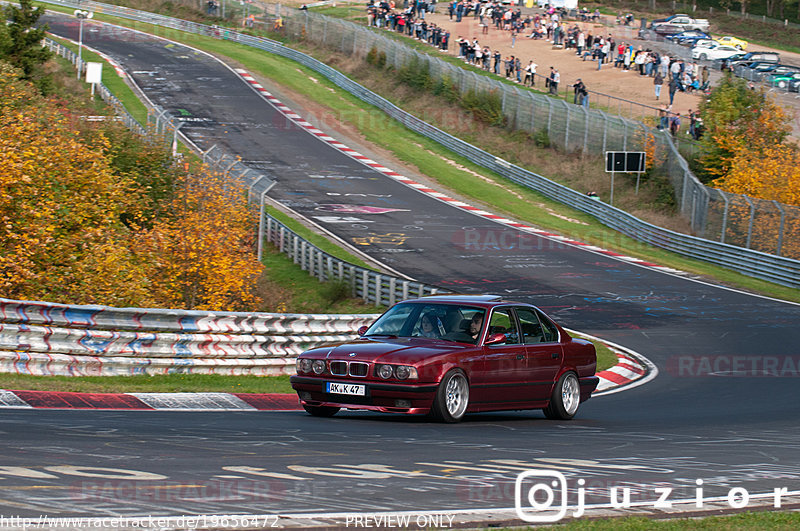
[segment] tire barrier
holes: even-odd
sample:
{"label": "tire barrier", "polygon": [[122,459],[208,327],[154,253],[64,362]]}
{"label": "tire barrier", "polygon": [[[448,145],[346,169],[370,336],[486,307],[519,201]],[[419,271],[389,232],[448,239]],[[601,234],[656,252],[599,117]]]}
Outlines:
{"label": "tire barrier", "polygon": [[293,373],[296,356],[303,351],[326,343],[346,341],[357,337],[357,329],[370,323],[378,316],[369,314],[351,315],[214,312],[65,305],[45,302],[29,302],[0,299],[0,372],[37,375],[96,376],[155,374],[234,374],[273,375]]}

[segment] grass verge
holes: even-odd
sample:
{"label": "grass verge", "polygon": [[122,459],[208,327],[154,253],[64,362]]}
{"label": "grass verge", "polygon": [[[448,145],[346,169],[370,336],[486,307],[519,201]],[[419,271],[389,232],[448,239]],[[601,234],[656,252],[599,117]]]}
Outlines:
{"label": "grass verge", "polygon": [[0,374],[0,389],[31,390],[62,392],[108,393],[159,392],[215,392],[238,393],[293,393],[289,381],[289,376],[274,376],[266,377],[243,375],[230,376],[222,375],[187,374],[119,376],[87,376],[79,377],[57,376],[39,376],[8,374]]}
{"label": "grass verge", "polygon": [[560,525],[550,526],[545,529],[551,529],[569,531],[581,531],[585,530],[600,531],[636,531],[640,530],[653,531],[696,531],[700,530],[731,531],[762,529],[790,530],[800,528],[800,514],[793,512],[771,512],[749,512],[727,516],[713,516],[702,518],[680,518],[656,520],[645,517],[631,517],[595,520],[582,520]]}

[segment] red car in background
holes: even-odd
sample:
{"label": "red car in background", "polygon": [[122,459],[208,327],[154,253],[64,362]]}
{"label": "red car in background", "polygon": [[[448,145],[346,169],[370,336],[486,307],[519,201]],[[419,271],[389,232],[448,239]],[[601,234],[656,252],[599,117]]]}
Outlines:
{"label": "red car in background", "polygon": [[429,415],[445,422],[458,422],[466,413],[486,411],[540,409],[551,419],[572,419],[582,401],[588,400],[597,385],[595,348],[590,342],[572,337],[537,308],[529,304],[506,301],[497,296],[446,295],[425,297],[396,304],[371,325],[360,330],[358,339],[311,349],[298,356],[296,374],[290,381],[306,411],[315,416],[332,416],[342,408]]}

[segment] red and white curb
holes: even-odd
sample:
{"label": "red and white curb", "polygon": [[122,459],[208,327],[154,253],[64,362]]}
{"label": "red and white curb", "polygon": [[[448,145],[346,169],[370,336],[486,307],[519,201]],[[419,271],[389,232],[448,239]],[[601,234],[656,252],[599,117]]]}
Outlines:
{"label": "red and white curb", "polygon": [[189,411],[284,411],[301,409],[297,396],[293,394],[270,393],[90,393],[12,390],[0,390],[0,408],[21,409],[79,409]]}
{"label": "red and white curb", "polygon": [[[453,198],[404,176],[361,154],[318,129],[276,98],[265,88],[247,71],[243,69],[234,68],[233,71],[288,119],[318,139],[323,141],[348,156],[394,180],[436,199],[489,220],[567,245],[579,247],[593,252],[609,256],[622,261],[672,274],[685,276],[689,273],[618,253],[543,230],[499,216]],[[510,166],[511,164],[498,158],[497,162]]]}
{"label": "red and white curb", "polygon": [[599,384],[592,396],[598,396],[618,392],[642,385],[654,379],[659,372],[655,364],[644,356],[630,349],[604,339],[581,332],[569,329],[564,329],[572,336],[603,344],[616,354],[617,358],[616,365],[596,373],[599,378]]}

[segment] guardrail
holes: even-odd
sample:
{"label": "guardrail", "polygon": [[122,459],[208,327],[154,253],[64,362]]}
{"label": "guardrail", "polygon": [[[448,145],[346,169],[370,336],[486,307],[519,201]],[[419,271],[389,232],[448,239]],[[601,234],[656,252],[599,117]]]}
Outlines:
{"label": "guardrail", "polygon": [[354,315],[211,312],[67,305],[0,299],[0,372],[41,375],[98,376],[146,374],[238,374],[271,375],[294,373],[295,357],[303,351],[327,343],[355,339],[358,327],[371,324],[377,316],[372,314]]}
{"label": "guardrail", "polygon": [[311,275],[323,281],[339,281],[349,285],[353,295],[376,305],[389,306],[405,299],[450,292],[438,287],[377,272],[345,262],[321,250],[295,233],[276,219],[267,215],[266,239],[282,252],[286,254],[297,264]]}
{"label": "guardrail", "polygon": [[[91,2],[80,2],[83,8],[90,7],[97,11],[167,27],[234,41],[294,60],[323,75],[337,85],[364,101],[377,107],[410,129],[436,141],[454,152],[483,167],[565,204],[594,216],[606,225],[638,240],[694,258],[717,264],[751,276],[793,287],[800,287],[800,261],[679,233],[651,225],[623,211],[588,198],[584,195],[505,161],[444,132],[408,113],[325,64],[303,53],[284,46],[278,42],[228,30],[106,4]],[[669,134],[648,129],[642,124],[630,124],[620,118],[625,133],[621,149],[628,149],[627,139],[637,130],[645,134],[651,132],[668,147],[666,165],[671,176],[682,175],[682,181],[676,184],[683,210],[693,220],[693,225],[704,226],[707,209],[713,189],[708,189],[696,180],[673,144]],[[616,146],[619,139],[613,142],[604,135],[590,134],[591,126],[597,118],[612,119],[600,113],[590,112],[561,101],[568,118],[564,124],[563,139],[568,145],[570,136],[602,145],[603,150]],[[48,3],[71,6],[79,4],[70,0],[48,0]],[[549,117],[537,118],[546,121],[552,119],[552,103]],[[344,40],[348,37],[344,33],[338,37]],[[358,43],[353,39],[353,48]],[[388,58],[389,63],[397,58]]]}

